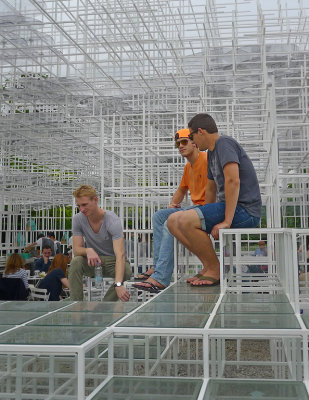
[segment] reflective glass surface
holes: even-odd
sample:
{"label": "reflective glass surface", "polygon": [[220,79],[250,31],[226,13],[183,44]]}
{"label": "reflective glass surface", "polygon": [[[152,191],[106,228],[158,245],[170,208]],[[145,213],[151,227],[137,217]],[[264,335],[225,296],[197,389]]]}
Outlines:
{"label": "reflective glass surface", "polygon": [[152,400],[197,400],[202,384],[202,380],[198,379],[162,378],[147,378],[143,377],[139,378],[113,377],[107,384],[97,395],[93,397],[93,400],[143,400],[147,399]]}
{"label": "reflective glass surface", "polygon": [[309,314],[302,314],[301,316],[306,326],[306,328],[308,328],[309,330]]}
{"label": "reflective glass surface", "polygon": [[154,301],[159,302],[169,302],[174,303],[178,302],[183,303],[192,302],[196,303],[207,302],[215,302],[218,300],[219,296],[218,294],[195,294],[177,293],[171,294],[165,293],[163,293],[156,297]]}
{"label": "reflective glass surface", "polygon": [[220,285],[215,286],[211,287],[203,286],[192,286],[189,284],[185,282],[179,282],[167,289],[165,293],[169,294],[176,293],[180,293],[201,294],[220,294]]}
{"label": "reflective glass surface", "polygon": [[252,314],[254,315],[246,314],[217,314],[214,318],[211,324],[210,328],[253,329],[296,329],[300,328],[299,324],[294,314]]}
{"label": "reflective glass surface", "polygon": [[88,326],[93,327],[98,326],[105,327],[111,324],[127,314],[123,313],[106,313],[108,314],[85,312],[57,312],[37,320],[29,325],[52,325],[56,326],[67,325],[72,326],[76,325],[81,326]]}
{"label": "reflective glass surface", "polygon": [[262,313],[285,314],[294,313],[292,306],[288,303],[230,303],[224,302],[226,303],[221,303],[217,311],[217,314],[222,313]]}
{"label": "reflective glass surface", "polygon": [[0,325],[16,325],[24,323],[33,319],[41,316],[44,315],[44,312],[36,312],[8,311],[0,311]]}
{"label": "reflective glass surface", "polygon": [[72,302],[47,301],[10,301],[12,302],[8,302],[1,304],[0,305],[0,311],[6,310],[7,311],[32,311],[47,312],[55,310],[64,307]]}
{"label": "reflective glass surface", "polygon": [[61,326],[56,327],[52,326],[23,326],[0,336],[0,344],[13,344],[40,345],[79,345],[85,342],[103,330],[101,328],[90,328],[76,327],[72,326],[69,328]]}
{"label": "reflective glass surface", "polygon": [[149,313],[139,312],[130,316],[116,326],[127,327],[144,327],[167,328],[203,328],[206,322],[209,317],[209,314],[183,313],[153,313],[155,314]]}
{"label": "reflective glass surface", "polygon": [[65,309],[66,312],[82,312],[105,313],[127,313],[131,311],[142,303],[128,302],[88,302],[84,301],[73,304]]}
{"label": "reflective glass surface", "polygon": [[211,380],[208,383],[205,395],[203,400],[247,400],[251,399],[285,400],[308,400],[309,398],[305,386],[302,382],[283,381],[277,382],[272,381],[230,380]]}
{"label": "reflective glass surface", "polygon": [[163,313],[201,313],[205,314],[206,313],[210,313],[214,307],[215,303],[199,303],[197,304],[192,302],[188,303],[175,303],[155,302],[154,301],[145,304],[138,312]]}
{"label": "reflective glass surface", "polygon": [[5,331],[14,327],[16,325],[0,325],[0,333]]}
{"label": "reflective glass surface", "polygon": [[289,302],[289,301],[286,295],[282,293],[274,294],[254,293],[240,294],[228,293],[223,296],[222,301],[222,302],[239,303],[276,303]]}

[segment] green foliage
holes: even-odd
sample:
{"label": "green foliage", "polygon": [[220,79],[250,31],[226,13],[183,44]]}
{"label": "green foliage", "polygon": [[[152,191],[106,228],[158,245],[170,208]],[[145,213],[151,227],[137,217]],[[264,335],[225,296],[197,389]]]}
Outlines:
{"label": "green foliage", "polygon": [[288,228],[301,228],[300,208],[300,206],[286,206],[285,209],[285,214],[283,218],[282,216],[282,226]]}

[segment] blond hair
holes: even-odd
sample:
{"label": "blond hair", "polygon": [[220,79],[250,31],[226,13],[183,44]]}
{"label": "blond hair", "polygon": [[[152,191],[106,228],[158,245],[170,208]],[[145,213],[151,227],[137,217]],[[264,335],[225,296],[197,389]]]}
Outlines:
{"label": "blond hair", "polygon": [[85,196],[89,197],[92,199],[96,197],[97,197],[97,193],[95,189],[91,186],[87,185],[82,185],[73,192],[74,197],[77,198]]}

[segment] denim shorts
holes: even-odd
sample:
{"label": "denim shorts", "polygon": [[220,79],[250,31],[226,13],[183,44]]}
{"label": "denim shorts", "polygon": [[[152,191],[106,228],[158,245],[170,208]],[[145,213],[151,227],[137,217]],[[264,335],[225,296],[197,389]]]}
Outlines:
{"label": "denim shorts", "polygon": [[[211,203],[194,208],[198,215],[201,221],[202,230],[210,234],[214,226],[224,221],[225,217],[225,202],[217,202],[215,203]],[[230,228],[254,228],[259,224],[260,218],[248,214],[246,210],[241,206],[237,205],[232,223]]]}

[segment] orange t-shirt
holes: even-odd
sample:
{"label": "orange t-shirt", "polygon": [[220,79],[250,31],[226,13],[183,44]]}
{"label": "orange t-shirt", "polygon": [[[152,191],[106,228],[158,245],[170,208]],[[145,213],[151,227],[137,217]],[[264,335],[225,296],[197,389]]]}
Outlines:
{"label": "orange t-shirt", "polygon": [[190,190],[192,202],[196,205],[203,205],[205,202],[205,192],[207,180],[207,152],[200,152],[198,158],[192,167],[189,161],[185,166],[183,174],[179,187]]}

